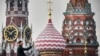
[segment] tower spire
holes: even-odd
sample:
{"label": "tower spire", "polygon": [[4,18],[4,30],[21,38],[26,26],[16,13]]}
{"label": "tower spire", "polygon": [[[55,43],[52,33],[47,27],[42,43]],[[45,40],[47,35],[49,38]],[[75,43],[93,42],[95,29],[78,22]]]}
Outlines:
{"label": "tower spire", "polygon": [[52,11],[51,4],[52,4],[51,0],[48,1],[49,7],[48,12],[49,12],[48,16],[49,14],[49,19],[51,19]]}
{"label": "tower spire", "polygon": [[84,7],[85,3],[88,3],[88,0],[70,0],[70,1],[73,5],[75,8],[79,2],[81,6]]}

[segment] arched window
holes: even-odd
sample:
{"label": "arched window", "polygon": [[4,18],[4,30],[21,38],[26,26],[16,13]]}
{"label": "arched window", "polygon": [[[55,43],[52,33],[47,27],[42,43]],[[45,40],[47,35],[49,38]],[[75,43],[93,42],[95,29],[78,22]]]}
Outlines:
{"label": "arched window", "polygon": [[88,44],[89,43],[93,43],[93,40],[91,39],[87,39]]}
{"label": "arched window", "polygon": [[70,19],[66,19],[64,20],[65,22],[63,23],[67,24],[72,25],[72,21]]}
{"label": "arched window", "polygon": [[25,7],[27,8],[27,3],[25,3]]}
{"label": "arched window", "polygon": [[89,23],[89,21],[86,21],[86,25],[90,24]]}
{"label": "arched window", "polygon": [[90,43],[91,43],[90,39],[87,39],[87,42]]}
{"label": "arched window", "polygon": [[10,7],[13,7],[14,5],[14,0],[11,0],[10,5]]}
{"label": "arched window", "polygon": [[69,43],[69,39],[67,39],[66,42]]}
{"label": "arched window", "polygon": [[18,0],[18,7],[22,7],[22,1],[20,0]]}
{"label": "arched window", "polygon": [[65,19],[64,22],[64,24],[68,24],[69,23],[69,19]]}
{"label": "arched window", "polygon": [[77,38],[76,41],[76,43],[80,43],[81,41],[81,39]]}
{"label": "arched window", "polygon": [[67,30],[71,30],[71,26],[69,26],[68,25]]}
{"label": "arched window", "polygon": [[84,29],[80,26],[77,26],[73,29],[77,30],[81,30]]}

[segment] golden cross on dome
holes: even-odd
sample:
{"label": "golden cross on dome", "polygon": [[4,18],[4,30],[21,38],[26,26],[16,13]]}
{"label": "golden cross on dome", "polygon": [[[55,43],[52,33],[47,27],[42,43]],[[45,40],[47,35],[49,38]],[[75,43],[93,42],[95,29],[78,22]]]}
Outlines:
{"label": "golden cross on dome", "polygon": [[49,10],[48,8],[49,13],[48,16],[49,14],[49,19],[51,19],[52,12],[51,14],[52,11],[51,6],[52,3],[51,0],[48,1],[49,6]]}

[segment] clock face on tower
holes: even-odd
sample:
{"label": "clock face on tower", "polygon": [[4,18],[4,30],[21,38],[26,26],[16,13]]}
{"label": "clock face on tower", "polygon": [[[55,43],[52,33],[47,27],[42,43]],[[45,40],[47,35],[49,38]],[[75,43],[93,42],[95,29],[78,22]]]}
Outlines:
{"label": "clock face on tower", "polygon": [[30,41],[31,37],[31,30],[27,25],[24,30],[24,34],[25,38],[26,41]]}
{"label": "clock face on tower", "polygon": [[15,26],[11,25],[7,26],[4,30],[4,36],[5,40],[10,41],[15,41],[18,35],[18,30]]}

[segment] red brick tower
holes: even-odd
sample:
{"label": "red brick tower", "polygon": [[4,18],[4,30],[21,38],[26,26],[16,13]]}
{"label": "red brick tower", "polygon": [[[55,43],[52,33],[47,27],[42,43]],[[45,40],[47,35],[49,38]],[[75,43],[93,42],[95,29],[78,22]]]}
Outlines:
{"label": "red brick tower", "polygon": [[6,0],[6,7],[7,5],[6,13],[6,17],[7,17],[6,21],[6,25],[8,25],[10,23],[11,19],[11,17],[13,17],[13,21],[16,26],[20,27],[21,21],[23,25],[23,26],[28,23],[28,0]]}
{"label": "red brick tower", "polygon": [[67,45],[65,50],[63,54],[63,56],[98,56],[98,47],[99,45],[97,41],[96,32],[95,30],[96,28],[95,22],[93,18],[94,14],[91,10],[91,4],[87,2],[89,1],[87,0],[69,0],[71,1],[67,4],[67,8],[65,13],[64,11],[65,20],[64,18],[63,25],[63,29],[62,34],[65,39],[66,39],[66,43]]}
{"label": "red brick tower", "polygon": [[28,25],[28,0],[6,0],[6,25],[4,29],[3,30],[2,46],[2,51],[3,49],[2,56],[16,56],[17,52],[17,46],[18,48],[17,43],[19,40],[22,40],[24,44],[24,47],[28,47],[30,45],[29,40],[31,43],[32,38],[31,37],[31,30],[29,26]]}

